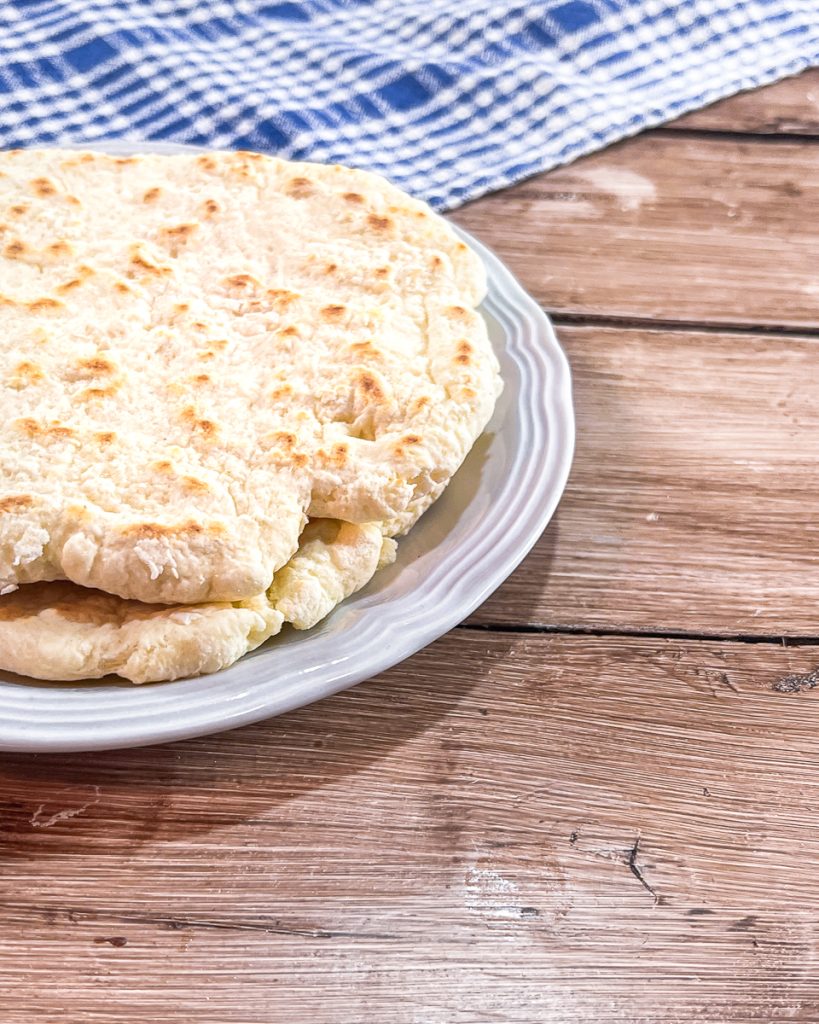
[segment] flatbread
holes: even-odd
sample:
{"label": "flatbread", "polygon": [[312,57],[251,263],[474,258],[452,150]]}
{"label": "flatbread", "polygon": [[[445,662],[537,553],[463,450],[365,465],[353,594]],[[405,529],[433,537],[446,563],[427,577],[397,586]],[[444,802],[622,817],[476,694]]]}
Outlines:
{"label": "flatbread", "polygon": [[307,516],[363,523],[382,520],[387,536],[405,532],[444,488],[490,417],[500,386],[497,364],[476,306],[486,289],[481,263],[439,216],[375,175],[343,168],[291,163],[250,153],[128,157],[54,150],[0,153],[0,384],[4,414],[0,426],[0,594],[22,583],[61,579],[141,602],[192,603],[247,600],[267,590],[276,571],[292,557]]}
{"label": "flatbread", "polygon": [[277,575],[269,593],[236,603],[225,602],[183,606],[159,606],[132,601],[63,581],[34,583],[0,598],[0,669],[40,679],[69,680],[96,678],[115,673],[135,683],[174,679],[222,670],[278,632],[286,621],[301,629],[311,628],[344,599],[367,583],[378,567],[394,559],[395,542],[384,539],[378,524],[355,525],[329,520],[314,520],[304,529],[298,552]]}

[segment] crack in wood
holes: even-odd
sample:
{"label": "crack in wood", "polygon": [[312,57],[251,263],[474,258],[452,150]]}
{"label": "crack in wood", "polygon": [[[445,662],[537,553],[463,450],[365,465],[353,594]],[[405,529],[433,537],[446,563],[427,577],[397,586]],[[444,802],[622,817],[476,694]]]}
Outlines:
{"label": "crack in wood", "polygon": [[73,923],[78,924],[83,921],[103,923],[152,924],[178,931],[198,928],[229,931],[266,933],[324,940],[342,938],[385,940],[395,940],[399,937],[394,933],[320,929],[298,928],[286,926],[277,921],[269,923],[250,921],[233,922],[194,918],[182,918],[171,915],[120,913],[113,911],[88,910],[74,907],[51,907],[40,905],[5,902],[0,904],[3,909],[39,913],[49,916],[53,921],[54,915],[63,915]]}
{"label": "crack in wood", "polygon": [[627,864],[629,870],[645,889],[650,893],[654,900],[655,905],[659,903],[660,899],[657,893],[651,885],[646,880],[640,868],[637,864],[637,858],[640,842],[639,834],[635,839],[634,844],[630,852]]}

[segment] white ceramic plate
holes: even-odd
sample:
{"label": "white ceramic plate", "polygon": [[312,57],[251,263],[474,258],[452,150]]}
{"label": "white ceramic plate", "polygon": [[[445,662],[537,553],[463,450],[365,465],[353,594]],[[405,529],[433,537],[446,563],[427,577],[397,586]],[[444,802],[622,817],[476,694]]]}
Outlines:
{"label": "white ceramic plate", "polygon": [[[482,308],[500,361],[505,388],[490,424],[443,495],[399,544],[397,561],[309,633],[288,629],[226,671],[193,679],[137,687],[114,678],[82,684],[48,684],[0,672],[0,749],[22,751],[80,751],[156,743],[201,735],[254,722],[319,700],[397,664],[455,626],[487,598],[524,558],[552,516],[565,485],[573,453],[574,429],[569,366],[546,316],[494,255],[460,229],[459,233],[486,262],[490,291]],[[188,147],[156,144],[94,143],[94,149],[120,153],[182,151]]]}

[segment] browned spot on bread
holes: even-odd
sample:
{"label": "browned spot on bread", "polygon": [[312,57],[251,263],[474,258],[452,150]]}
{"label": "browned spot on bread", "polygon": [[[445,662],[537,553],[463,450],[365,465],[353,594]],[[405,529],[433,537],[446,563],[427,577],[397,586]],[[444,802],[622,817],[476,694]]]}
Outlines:
{"label": "browned spot on bread", "polygon": [[226,278],[226,282],[229,286],[237,288],[245,288],[260,284],[256,278],[249,274],[243,273],[230,276],[231,277]]}
{"label": "browned spot on bread", "polygon": [[92,374],[106,374],[114,371],[114,366],[105,356],[95,356],[79,360],[77,364],[79,368]]}
{"label": "browned spot on bread", "polygon": [[214,215],[221,210],[217,201],[213,199],[208,199],[203,204],[205,215],[209,217]]}
{"label": "browned spot on bread", "polygon": [[203,385],[212,382],[212,377],[207,373],[201,373],[193,376],[191,379],[195,384]]}
{"label": "browned spot on bread", "polygon": [[192,234],[198,228],[198,224],[194,223],[182,223],[182,224],[166,227],[162,229],[162,233],[177,238],[184,238]]}
{"label": "browned spot on bread", "polygon": [[288,384],[283,384],[271,390],[270,395],[271,400],[276,401],[292,395],[293,391],[292,386]]}
{"label": "browned spot on bread", "polygon": [[94,274],[94,271],[89,267],[82,265],[76,270],[79,276],[57,286],[56,290],[60,293],[65,293],[73,290],[81,285],[83,281]]}
{"label": "browned spot on bread", "polygon": [[57,286],[56,291],[62,294],[66,293],[82,285],[82,281],[78,278],[74,278]]}
{"label": "browned spot on bread", "polygon": [[84,389],[78,396],[80,400],[98,400],[106,398],[113,397],[119,389],[120,385],[116,383],[113,383],[102,387],[92,387]]}
{"label": "browned spot on bread", "polygon": [[167,460],[158,460],[153,464],[153,468],[159,472],[164,473],[168,473],[172,472],[173,468],[172,463]]}
{"label": "browned spot on bread", "polygon": [[382,389],[374,375],[368,371],[361,372],[358,378],[358,386],[364,394],[374,402],[383,402],[385,397]]}
{"label": "browned spot on bread", "polygon": [[127,166],[133,164],[137,162],[137,158],[132,156],[124,157],[116,158],[114,162],[116,166]]}
{"label": "browned spot on bread", "polygon": [[0,513],[13,512],[21,510],[32,506],[33,502],[31,497],[27,495],[11,495],[0,499]]}
{"label": "browned spot on bread", "polygon": [[174,312],[181,314],[189,311],[190,307],[188,303],[177,303],[174,307]]}
{"label": "browned spot on bread", "polygon": [[131,261],[132,266],[138,267],[147,273],[156,276],[163,276],[173,273],[170,267],[159,265],[150,261],[143,255],[138,246],[135,246],[132,252]]}
{"label": "browned spot on bread", "polygon": [[394,445],[394,451],[396,456],[400,458],[405,454],[406,450],[422,443],[421,437],[416,434],[408,434],[398,440]]}
{"label": "browned spot on bread", "polygon": [[16,367],[8,383],[13,387],[21,388],[37,382],[43,379],[44,375],[40,367],[36,364],[28,360],[22,360]]}
{"label": "browned spot on bread", "polygon": [[161,229],[160,234],[168,245],[170,255],[175,258],[178,254],[179,246],[187,243],[189,239],[199,226],[197,223],[183,223],[177,225],[165,227]]}
{"label": "browned spot on bread", "polygon": [[462,365],[468,365],[472,361],[471,357],[474,350],[472,345],[467,340],[460,340],[457,346],[455,361]]}
{"label": "browned spot on bread", "polygon": [[56,186],[48,178],[42,177],[31,180],[30,184],[36,195],[43,197],[54,195],[57,191]]}
{"label": "browned spot on bread", "polygon": [[68,194],[64,198],[67,203],[74,206],[80,207],[82,204],[78,197]]}
{"label": "browned spot on bread", "polygon": [[192,493],[197,493],[202,494],[210,492],[210,488],[207,483],[191,476],[184,476],[181,481],[184,489]]}
{"label": "browned spot on bread", "polygon": [[202,155],[197,158],[196,163],[203,169],[211,171],[216,168],[216,161],[210,156],[206,155]]}
{"label": "browned spot on bread", "polygon": [[314,194],[314,188],[312,182],[308,179],[304,177],[293,177],[287,184],[285,190],[287,195],[293,198],[307,198]]}
{"label": "browned spot on bread", "polygon": [[14,425],[20,432],[24,433],[31,438],[38,436],[41,432],[41,428],[37,421],[29,417],[14,420]]}
{"label": "browned spot on bread", "polygon": [[467,245],[462,242],[458,242],[456,245],[456,249],[459,251],[463,252],[467,251]]}
{"label": "browned spot on bread", "polygon": [[199,321],[194,321],[190,326],[195,329],[200,331],[207,330],[207,324],[203,322]]}
{"label": "browned spot on bread", "polygon": [[431,265],[435,270],[439,269],[443,267],[443,261],[439,255],[436,254],[431,257]]}
{"label": "browned spot on bread", "polygon": [[468,311],[463,307],[458,305],[454,305],[449,307],[444,311],[446,316],[452,319],[460,321],[467,321],[470,319]]}
{"label": "browned spot on bread", "polygon": [[48,297],[43,297],[27,303],[27,308],[31,311],[35,313],[50,311],[54,311],[63,308],[63,303],[55,299]]}
{"label": "browned spot on bread", "polygon": [[287,450],[291,450],[296,446],[297,440],[296,435],[290,432],[280,431],[269,435],[270,444],[285,448]]}
{"label": "browned spot on bread", "polygon": [[348,350],[355,355],[378,356],[380,352],[371,339],[351,343]]}
{"label": "browned spot on bread", "polygon": [[329,463],[336,467],[342,467],[346,464],[349,449],[347,443],[340,442],[333,445],[328,457]]}
{"label": "browned spot on bread", "polygon": [[299,468],[303,468],[306,467],[309,461],[309,457],[303,453],[291,453],[290,460],[291,464]]}
{"label": "browned spot on bread", "polygon": [[382,280],[388,277],[390,273],[390,268],[385,266],[383,267],[375,268],[374,275],[375,277]]}
{"label": "browned spot on bread", "polygon": [[367,223],[372,230],[379,233],[385,232],[392,228],[393,222],[391,218],[374,214],[369,214],[367,218]]}
{"label": "browned spot on bread", "polygon": [[114,289],[121,294],[130,293],[132,290],[125,281],[118,281],[114,283]]}
{"label": "browned spot on bread", "polygon": [[95,439],[103,445],[112,444],[116,436],[114,432],[110,431],[103,431],[95,433]]}
{"label": "browned spot on bread", "polygon": [[346,306],[339,304],[333,304],[323,307],[320,311],[323,318],[331,322],[337,322],[343,317],[346,312]]}
{"label": "browned spot on bread", "polygon": [[419,210],[415,212],[415,217],[419,219],[424,218],[428,215],[427,214],[424,210]]}
{"label": "browned spot on bread", "polygon": [[201,432],[206,438],[213,438],[216,434],[218,430],[217,424],[209,419],[200,417],[198,412],[194,406],[188,405],[181,410],[181,417],[192,429]]}
{"label": "browned spot on bread", "polygon": [[278,331],[280,336],[285,337],[295,337],[299,335],[299,331],[294,325],[289,325]]}
{"label": "browned spot on bread", "polygon": [[151,203],[156,201],[160,196],[163,190],[159,187],[152,187],[145,191],[142,198],[144,203]]}
{"label": "browned spot on bread", "polygon": [[26,246],[21,240],[16,240],[11,242],[4,248],[3,253],[8,259],[16,259],[22,256],[26,251]]}
{"label": "browned spot on bread", "polygon": [[57,424],[53,424],[44,428],[44,433],[51,436],[61,438],[68,438],[73,437],[77,434],[72,428]]}
{"label": "browned spot on bread", "polygon": [[284,289],[270,289],[266,292],[266,296],[270,301],[270,306],[275,309],[282,310],[291,304],[299,298],[297,294],[291,291]]}
{"label": "browned spot on bread", "polygon": [[253,151],[245,150],[237,150],[236,155],[247,159],[259,161],[263,159],[263,155]]}
{"label": "browned spot on bread", "polygon": [[126,535],[144,539],[156,539],[175,535],[188,534],[202,535],[206,529],[195,521],[189,520],[177,524],[169,525],[154,523],[145,523],[135,524],[125,527],[122,532]]}
{"label": "browned spot on bread", "polygon": [[10,207],[10,211],[12,215],[17,216],[21,216],[25,214],[29,208],[29,205],[20,203],[21,204],[15,204]]}
{"label": "browned spot on bread", "polygon": [[14,307],[20,304],[15,300],[10,297],[0,293],[0,306],[10,306]]}
{"label": "browned spot on bread", "polygon": [[470,400],[477,398],[477,393],[472,387],[465,386],[460,389],[461,396],[463,399]]}
{"label": "browned spot on bread", "polygon": [[364,204],[365,198],[361,194],[354,192],[344,193],[343,198],[349,203],[359,205]]}
{"label": "browned spot on bread", "polygon": [[335,262],[330,262],[325,265],[325,273],[330,274],[334,274],[338,271],[338,266]]}
{"label": "browned spot on bread", "polygon": [[82,264],[77,268],[77,272],[80,277],[84,279],[94,276],[95,273],[94,269],[84,264]]}

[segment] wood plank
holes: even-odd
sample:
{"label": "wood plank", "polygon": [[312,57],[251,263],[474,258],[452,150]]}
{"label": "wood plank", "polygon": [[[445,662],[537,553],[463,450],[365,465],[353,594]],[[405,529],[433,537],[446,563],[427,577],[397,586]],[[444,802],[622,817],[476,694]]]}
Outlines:
{"label": "wood plank", "polygon": [[473,617],[475,622],[688,631],[711,634],[819,635],[819,483],[815,458],[819,449],[819,407],[813,385],[819,354],[819,338],[563,327],[559,332],[573,367],[578,432],[575,462],[568,488],[553,523],[515,574]]}
{"label": "wood plank", "polygon": [[5,756],[0,771],[0,1016],[5,1024],[121,1022],[383,1024],[521,1022],[814,1021],[819,1014],[819,889],[812,868],[819,856],[819,775],[815,724],[819,692],[781,693],[771,687],[783,674],[808,671],[819,661],[819,647],[784,649],[779,646],[488,634],[460,629],[381,678],[311,708],[235,733],[166,747],[78,756]]}
{"label": "wood plank", "polygon": [[787,134],[819,134],[819,69],[811,69],[797,76],[783,80],[772,85],[738,94],[672,122],[668,127],[674,129],[694,129],[716,131]]}
{"label": "wood plank", "polygon": [[819,147],[784,140],[739,142],[717,136],[694,138],[666,133],[645,135],[466,206],[454,214],[454,219],[494,248],[541,304],[555,313],[647,318],[718,324],[773,324],[819,328],[819,285],[816,272],[818,244],[814,212],[819,204]]}

